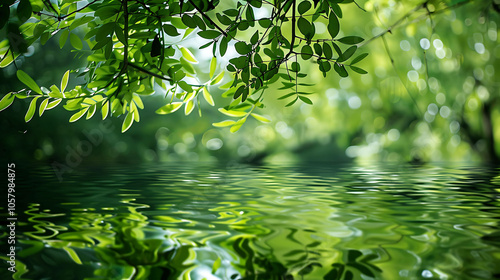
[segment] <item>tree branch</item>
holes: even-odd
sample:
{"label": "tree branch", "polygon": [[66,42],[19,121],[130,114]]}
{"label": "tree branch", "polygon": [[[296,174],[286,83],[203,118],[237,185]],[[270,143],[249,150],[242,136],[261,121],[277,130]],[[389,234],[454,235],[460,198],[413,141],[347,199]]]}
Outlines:
{"label": "tree branch", "polygon": [[67,17],[71,16],[71,15],[79,12],[83,10],[93,4],[97,2],[99,0],[94,0],[83,7],[68,14],[62,17],[62,19],[65,19]]}
{"label": "tree branch", "polygon": [[[159,74],[153,72],[140,66],[134,64],[129,62],[128,65],[135,69],[145,73],[151,76],[164,80],[171,82],[175,82],[170,77],[166,77]],[[195,84],[189,84],[190,86],[199,87],[201,87],[205,85]]]}
{"label": "tree branch", "polygon": [[159,74],[157,74],[140,66],[136,65],[132,63],[127,64],[132,67],[151,76],[164,80],[171,82],[174,81],[170,78],[166,77]]}
{"label": "tree branch", "polygon": [[290,44],[290,49],[286,57],[289,57],[293,51],[295,41],[296,33],[296,16],[295,18],[296,12],[296,0],[293,0],[292,7],[292,32],[291,36],[292,36]]}
{"label": "tree branch", "polygon": [[[388,33],[392,33],[392,30],[400,26],[403,21],[408,18],[412,14],[421,9],[425,7],[428,1],[425,1],[425,2],[417,6],[408,12],[403,16],[391,25],[390,27],[383,31],[379,34],[367,40],[359,46],[361,47],[383,36]],[[428,11],[426,15],[423,17],[427,17],[427,15],[430,15],[442,13],[448,10],[454,9],[469,3],[472,1],[470,0],[466,0],[462,2],[460,2],[455,4],[439,10],[436,10],[432,12]],[[419,21],[423,19],[421,16],[414,21]]]}

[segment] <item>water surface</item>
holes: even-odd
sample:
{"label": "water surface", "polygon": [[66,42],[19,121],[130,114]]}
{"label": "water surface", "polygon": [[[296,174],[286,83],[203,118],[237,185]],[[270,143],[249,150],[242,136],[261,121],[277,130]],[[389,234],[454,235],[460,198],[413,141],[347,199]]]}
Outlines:
{"label": "water surface", "polygon": [[[353,165],[256,166],[236,165],[181,164],[177,165],[161,165],[78,167],[59,182],[51,167],[18,171],[16,199],[19,224],[17,230],[17,272],[1,278],[32,279],[306,279],[494,279],[500,277],[500,169],[494,167],[382,165],[359,166]],[[2,237],[2,249],[7,247]],[[1,212],[6,220],[5,207]]]}

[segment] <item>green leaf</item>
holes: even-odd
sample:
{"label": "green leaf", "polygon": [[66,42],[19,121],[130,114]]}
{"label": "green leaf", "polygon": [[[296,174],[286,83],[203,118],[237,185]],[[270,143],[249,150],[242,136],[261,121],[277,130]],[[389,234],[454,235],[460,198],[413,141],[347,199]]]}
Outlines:
{"label": "green leaf", "polygon": [[234,9],[226,9],[228,10],[224,10],[223,13],[231,17],[235,17],[238,16],[239,13],[238,10]]}
{"label": "green leaf", "polygon": [[220,36],[222,33],[218,31],[214,30],[205,30],[207,31],[202,31],[198,32],[198,35],[203,38],[206,39],[210,39],[208,40],[214,39]]}
{"label": "green leaf", "polygon": [[339,46],[333,42],[332,41],[332,45],[338,55],[341,56],[342,54],[342,52]]}
{"label": "green leaf", "polygon": [[361,54],[351,61],[351,65],[359,62],[364,59],[364,58],[368,56],[368,53],[364,53],[362,54]]}
{"label": "green leaf", "polygon": [[351,46],[337,59],[337,62],[342,62],[348,60],[356,51],[357,50],[357,46]]}
{"label": "green leaf", "polygon": [[226,25],[231,25],[233,23],[233,19],[232,21],[228,16],[218,13],[216,13],[216,16],[220,23],[223,23],[221,24],[228,26]]}
{"label": "green leaf", "polygon": [[11,50],[9,49],[7,53],[3,56],[3,58],[0,63],[0,68],[4,68],[11,64],[20,54],[15,54],[13,55]]}
{"label": "green leaf", "polygon": [[349,263],[349,265],[355,268],[360,272],[365,275],[374,278],[375,276],[375,274],[366,266],[360,263],[354,262],[353,263]]}
{"label": "green leaf", "polygon": [[295,103],[297,103],[295,102],[299,99],[297,98],[294,99],[294,100],[285,105],[285,107],[287,107],[291,106]]}
{"label": "green leaf", "polygon": [[191,85],[187,84],[187,82],[183,81],[179,81],[181,82],[178,82],[179,87],[182,87],[180,88],[187,92],[192,92],[193,90]]}
{"label": "green leaf", "polygon": [[[341,9],[339,5],[337,3],[333,3],[329,2],[330,6],[338,17],[341,18],[342,18],[343,14]],[[340,1],[335,1],[338,2],[342,2]]]}
{"label": "green leaf", "polygon": [[246,55],[252,51],[252,46],[245,43],[246,42],[241,41],[236,43],[235,44],[235,48],[238,53],[242,55]]}
{"label": "green leaf", "polygon": [[183,67],[186,71],[187,72],[190,74],[195,74],[195,70],[191,63],[190,63],[185,59],[183,58],[185,57],[181,57],[180,60],[180,62]]}
{"label": "green leaf", "polygon": [[325,58],[330,59],[331,59],[333,55],[333,51],[329,44],[327,43],[329,42],[324,42],[323,45],[323,53]]}
{"label": "green leaf", "polygon": [[217,84],[218,83],[223,79],[224,75],[224,71],[220,73],[215,77],[216,78],[212,80],[210,84],[213,85]]}
{"label": "green leaf", "polygon": [[330,14],[329,21],[327,28],[329,33],[333,40],[336,36],[337,36],[340,30],[340,24],[338,19],[335,13],[331,12]]}
{"label": "green leaf", "polygon": [[69,30],[72,30],[93,20],[95,18],[92,16],[84,16],[74,20],[69,27]]}
{"label": "green leaf", "polygon": [[187,60],[194,63],[198,63],[198,62],[195,58],[193,54],[186,48],[185,47],[181,47],[181,52],[183,57]]}
{"label": "green leaf", "polygon": [[239,120],[230,128],[230,132],[233,133],[237,132],[245,122],[246,121],[246,117],[244,118],[243,118]]}
{"label": "green leaf", "polygon": [[102,120],[106,119],[107,115],[108,116],[110,104],[108,103],[110,103],[108,100],[106,103],[105,101],[101,109]]}
{"label": "green leaf", "polygon": [[307,60],[311,58],[313,54],[313,51],[310,45],[304,45],[301,50],[301,55],[302,59]]}
{"label": "green leaf", "polygon": [[88,111],[89,107],[86,107],[82,109],[81,110],[74,114],[70,117],[69,122],[74,122],[78,120]]}
{"label": "green leaf", "polygon": [[186,116],[190,114],[193,111],[194,107],[194,99],[192,99],[188,101],[185,106],[185,114]]}
{"label": "green leaf", "polygon": [[211,41],[199,47],[199,49],[202,49],[207,48],[215,43],[213,42],[215,41]]}
{"label": "green leaf", "polygon": [[156,57],[161,55],[161,51],[163,47],[161,43],[158,35],[156,35],[153,40],[151,47],[151,49],[150,53],[151,57]]}
{"label": "green leaf", "polygon": [[284,89],[288,89],[296,86],[296,84],[291,82],[282,82],[283,86],[284,87],[279,88],[280,90]]}
{"label": "green leaf", "polygon": [[246,56],[239,56],[241,57],[236,57],[229,60],[230,63],[234,64],[235,67],[239,69],[242,69],[247,68],[248,64],[248,60]]}
{"label": "green leaf", "polygon": [[156,110],[156,113],[159,114],[168,114],[172,113],[176,111],[182,106],[183,102],[173,102],[171,103],[166,105]]}
{"label": "green leaf", "polygon": [[164,32],[168,35],[174,37],[180,35],[180,33],[178,32],[176,27],[172,25],[168,24],[164,24],[163,27]]}
{"label": "green leaf", "polygon": [[55,108],[62,100],[62,98],[59,98],[53,101],[48,104],[45,110],[49,110]]}
{"label": "green leaf", "polygon": [[344,65],[341,65],[337,63],[334,63],[334,70],[342,77],[348,77],[348,72],[346,70]]}
{"label": "green leaf", "polygon": [[101,18],[99,19],[104,20],[111,17],[115,15],[119,12],[117,7],[111,7],[108,5],[102,5],[97,7],[100,7],[96,10],[95,15],[95,16]]}
{"label": "green leaf", "polygon": [[233,98],[233,99],[237,99],[238,98],[242,95],[246,88],[246,86],[245,85],[241,85],[235,92]]}
{"label": "green leaf", "polygon": [[300,17],[297,22],[298,27],[300,32],[307,38],[305,39],[311,39],[314,35],[314,28],[312,24],[309,21],[302,17]]}
{"label": "green leaf", "polygon": [[110,22],[104,24],[96,30],[95,39],[95,41],[99,42],[100,41],[105,41],[108,39],[112,39],[109,37],[108,36],[113,34],[115,31],[117,24],[118,23]]}
{"label": "green leaf", "polygon": [[202,30],[205,31],[206,29],[206,25],[204,21],[203,21],[201,17],[196,14],[195,15],[194,13],[193,18],[195,22],[197,27]]}
{"label": "green leaf", "polygon": [[297,94],[296,92],[291,92],[289,93],[284,95],[278,98],[278,100],[286,99],[287,98],[293,96]]}
{"label": "green leaf", "polygon": [[96,107],[97,107],[95,103],[94,104],[90,106],[89,110],[88,110],[86,119],[88,120],[89,119],[94,115],[96,111]]}
{"label": "green leaf", "polygon": [[311,4],[308,0],[301,2],[298,6],[298,11],[300,15],[301,13],[301,15],[305,13],[310,9],[312,5]]}
{"label": "green leaf", "polygon": [[181,16],[182,23],[184,23],[187,27],[192,28],[196,28],[197,26],[197,25],[193,18],[190,16],[186,14],[183,14],[182,18]]}
{"label": "green leaf", "polygon": [[189,27],[187,26],[183,23],[181,18],[176,17],[172,17],[171,19],[170,17],[170,23],[176,27],[176,28],[181,29],[185,29]]}
{"label": "green leaf", "polygon": [[49,31],[47,31],[43,33],[40,38],[40,43],[43,45],[45,45],[47,41],[51,38],[51,32]]}
{"label": "green leaf", "polygon": [[250,113],[252,114],[250,115],[256,119],[261,122],[266,123],[270,122],[270,120],[263,116],[255,113]]}
{"label": "green leaf", "polygon": [[217,65],[217,60],[215,56],[211,59],[210,65],[209,76],[211,80],[215,72]]}
{"label": "green leaf", "polygon": [[125,118],[123,123],[122,126],[121,132],[123,133],[127,131],[132,125],[133,121],[133,113],[129,112]]}
{"label": "green leaf", "polygon": [[360,74],[366,74],[369,73],[365,70],[361,68],[354,66],[351,65],[350,68],[354,71]]}
{"label": "green leaf", "polygon": [[326,76],[326,73],[331,70],[331,65],[329,61],[323,60],[322,61],[318,61],[319,65],[319,68],[322,73],[323,71],[323,75]]}
{"label": "green leaf", "polygon": [[222,108],[217,109],[222,113],[228,116],[235,117],[242,117],[247,115],[247,113],[243,111],[229,110]]}
{"label": "green leaf", "polygon": [[292,62],[290,70],[293,72],[299,72],[301,68],[299,63],[297,62]]}
{"label": "green leaf", "polygon": [[260,26],[264,28],[267,28],[271,26],[272,22],[272,21],[266,18],[262,18],[264,19],[261,19],[258,21]]}
{"label": "green leaf", "polygon": [[19,80],[24,84],[30,88],[37,93],[42,94],[42,92],[40,88],[36,83],[28,74],[21,70],[17,70],[16,74]]}
{"label": "green leaf", "polygon": [[231,120],[227,120],[219,122],[211,124],[216,127],[225,127],[230,126],[236,123],[235,121]]}
{"label": "green leaf", "polygon": [[313,102],[308,98],[304,96],[299,96],[299,99],[305,103],[310,104],[308,105],[313,105]]}
{"label": "green leaf", "polygon": [[337,268],[334,268],[332,269],[325,275],[323,279],[326,280],[328,280],[335,279],[335,280],[339,279],[338,276],[338,272]]}
{"label": "green leaf", "polygon": [[36,105],[37,99],[41,96],[36,96],[38,97],[34,97],[32,101],[31,101],[27,112],[25,116],[25,122],[29,122],[32,118],[33,117],[36,110]]}
{"label": "green leaf", "polygon": [[318,43],[316,43],[313,45],[315,53],[319,56],[323,55],[322,54],[322,48],[320,44]]}
{"label": "green leaf", "polygon": [[122,29],[119,25],[120,24],[115,24],[114,29],[116,36],[121,43],[125,45],[126,41],[127,41],[124,33]]}
{"label": "green leaf", "polygon": [[70,70],[69,70],[65,72],[61,81],[61,92],[64,92],[66,88],[68,83]]}
{"label": "green leaf", "polygon": [[137,106],[138,108],[143,109],[144,109],[144,105],[141,98],[139,98],[141,97],[137,95],[133,95],[133,100]]}
{"label": "green leaf", "polygon": [[224,56],[227,50],[228,45],[228,41],[227,37],[222,37],[219,48],[220,55],[223,56]]}
{"label": "green leaf", "polygon": [[44,99],[40,105],[39,110],[39,116],[41,117],[44,112],[46,109],[50,98],[45,98],[47,99]]}
{"label": "green leaf", "polygon": [[2,111],[7,108],[14,102],[15,96],[15,95],[11,93],[7,93],[0,101],[0,111]]}
{"label": "green leaf", "polygon": [[214,263],[212,269],[212,274],[215,274],[218,269],[219,269],[221,265],[221,261],[220,256]]}
{"label": "green leaf", "polygon": [[140,120],[140,115],[138,110],[136,106],[135,106],[132,102],[131,107],[133,107],[132,111],[134,120],[135,122],[139,122]]}
{"label": "green leaf", "polygon": [[69,29],[64,29],[66,30],[63,30],[60,36],[59,41],[59,45],[61,49],[63,48],[67,41],[67,40],[69,33]]}
{"label": "green leaf", "polygon": [[213,99],[206,87],[203,87],[203,96],[204,98],[207,102],[208,103],[212,106],[216,105],[215,104]]}
{"label": "green leaf", "polygon": [[340,42],[346,44],[351,44],[349,45],[357,44],[363,41],[364,41],[364,39],[360,37],[356,36],[348,36],[337,40]]}
{"label": "green leaf", "polygon": [[73,47],[78,50],[81,50],[83,46],[81,39],[76,35],[77,34],[72,33],[70,35],[70,42]]}
{"label": "green leaf", "polygon": [[250,42],[252,45],[256,45],[258,43],[259,39],[259,31],[256,31],[252,36],[250,40]]}
{"label": "green leaf", "polygon": [[344,280],[352,280],[354,278],[353,273],[349,270],[348,269],[344,275]]}
{"label": "green leaf", "polygon": [[188,28],[185,32],[182,38],[183,39],[184,39],[196,29],[193,28]]}
{"label": "green leaf", "polygon": [[253,10],[251,7],[247,7],[246,12],[246,19],[249,23],[252,27],[255,20],[255,18]]}
{"label": "green leaf", "polygon": [[17,15],[20,21],[23,22],[24,22],[30,18],[32,13],[32,7],[30,1],[31,0],[20,0],[20,1],[17,7]]}

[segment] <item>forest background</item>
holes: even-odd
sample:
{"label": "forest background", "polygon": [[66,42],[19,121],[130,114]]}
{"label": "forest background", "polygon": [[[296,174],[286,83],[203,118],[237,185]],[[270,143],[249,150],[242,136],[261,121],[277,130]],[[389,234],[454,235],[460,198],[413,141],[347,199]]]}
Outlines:
{"label": "forest background", "polygon": [[[71,124],[67,122],[75,113],[58,106],[40,116],[38,109],[28,123],[25,117],[30,108],[30,99],[18,100],[0,113],[2,158],[19,161],[34,161],[70,165],[82,162],[118,162],[202,160],[233,159],[245,162],[286,162],[334,160],[338,161],[369,160],[426,162],[451,161],[498,161],[500,156],[500,110],[498,106],[499,91],[500,45],[498,41],[499,5],[498,1],[413,1],[373,0],[354,3],[340,3],[342,13],[339,37],[354,35],[362,37],[364,41],[357,43],[357,54],[368,53],[357,65],[367,71],[349,71],[349,77],[341,77],[337,71],[322,72],[317,63],[300,62],[301,72],[309,74],[299,81],[306,85],[300,90],[309,93],[290,106],[286,106],[294,99],[286,82],[276,82],[267,88],[264,105],[254,111],[256,118],[251,118],[234,133],[220,124],[231,117],[216,109],[230,103],[234,96],[223,96],[227,89],[219,87],[231,82],[231,73],[226,69],[230,59],[238,56],[238,50],[231,43],[223,57],[218,53],[215,74],[224,73],[221,81],[207,88],[216,107],[211,106],[210,98],[200,96],[193,113],[186,108],[163,116],[154,112],[167,104],[165,93],[141,97],[145,106],[140,115],[140,122],[128,127],[126,132],[122,133],[125,115],[102,120],[100,114],[87,120],[81,119]],[[90,28],[83,26],[70,33],[56,32],[46,39],[37,39],[14,61],[0,70],[0,97],[27,87],[18,79],[20,70],[33,78],[38,85],[48,88],[53,84],[59,85],[62,76],[70,69],[68,89],[86,83],[75,70],[84,69],[91,49],[84,39]],[[195,72],[208,77],[212,60],[212,49],[199,50],[200,37],[195,34],[201,30],[197,26],[192,33],[184,38],[186,30],[179,30],[178,44],[193,54],[196,62],[191,64]],[[315,34],[321,36],[330,33],[328,21],[314,21]],[[8,23],[1,29],[3,61],[8,51]],[[255,17],[266,17],[266,12],[254,7]],[[286,35],[292,32],[290,25],[283,25],[281,32]],[[242,38],[251,41],[252,32],[243,33]],[[14,12],[20,3],[15,2],[8,8]],[[10,21],[17,19],[12,12]]]}

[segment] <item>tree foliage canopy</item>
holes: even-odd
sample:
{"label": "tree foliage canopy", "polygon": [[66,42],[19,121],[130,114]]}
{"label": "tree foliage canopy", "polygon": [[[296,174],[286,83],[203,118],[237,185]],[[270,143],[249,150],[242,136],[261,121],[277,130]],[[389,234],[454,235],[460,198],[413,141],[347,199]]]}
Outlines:
{"label": "tree foliage canopy", "polygon": [[[95,120],[68,127],[78,132],[111,115],[119,118],[116,124],[124,131],[140,120],[148,125],[134,126],[134,132],[120,138],[128,140],[141,155],[165,145],[151,146],[148,142],[153,132],[156,136],[168,126],[173,133],[160,139],[173,143],[193,138],[197,144],[189,151],[202,153],[207,148],[219,149],[223,141],[226,152],[231,153],[245,145],[249,151],[240,153],[256,158],[285,151],[295,153],[305,147],[332,144],[345,149],[345,155],[351,158],[376,156],[384,159],[419,158],[424,160],[459,159],[500,160],[500,116],[497,78],[500,64],[498,21],[500,10],[500,0],[416,0],[314,1],[310,0],[280,1],[124,1],[9,1],[0,5],[0,62],[2,73],[0,111],[10,106],[16,98],[25,100],[11,107],[2,124],[13,132],[29,130],[37,135],[37,148],[55,136],[42,136],[50,131],[29,123],[22,124],[22,115],[28,121],[57,106],[67,109],[45,115],[36,125],[49,123],[63,114],[72,121],[99,115]],[[249,117],[266,123],[253,122],[244,127],[245,133],[226,135],[226,130],[210,129],[211,123],[236,132]],[[167,150],[155,150],[160,155],[191,155],[174,149],[172,143]],[[177,112],[166,119],[154,117],[155,110],[159,115]],[[202,113],[206,118],[187,118],[183,115]],[[214,147],[207,144],[212,137],[222,141]],[[136,142],[139,133],[144,142]],[[216,105],[219,110],[206,110]]]}
{"label": "tree foliage canopy", "polygon": [[[158,92],[165,94],[166,102],[155,111],[159,114],[170,114],[183,107],[187,116],[197,107],[201,116],[201,101],[214,107],[213,88],[223,82],[224,73],[231,72],[231,81],[221,86],[224,96],[233,98],[218,110],[233,119],[215,123],[217,127],[231,126],[231,132],[237,131],[250,115],[261,122],[269,122],[267,118],[253,112],[255,108],[263,106],[264,94],[269,85],[279,81],[286,92],[279,98],[289,100],[287,107],[298,101],[311,105],[310,92],[302,90],[310,85],[299,81],[308,75],[300,70],[305,61],[315,63],[323,74],[333,71],[342,77],[347,77],[349,72],[368,73],[356,65],[368,55],[355,53],[363,38],[353,35],[339,37],[343,4],[357,4],[352,0],[313,0],[270,1],[256,0],[241,1],[115,0],[76,1],[10,0],[1,5],[2,18],[1,27],[7,28],[7,38],[0,43],[1,67],[6,67],[27,51],[29,46],[38,41],[43,45],[53,37],[58,38],[61,49],[69,42],[77,57],[86,57],[87,65],[82,69],[68,70],[62,77],[60,86],[41,87],[21,69],[17,70],[17,78],[26,85],[25,89],[5,95],[0,103],[0,110],[5,109],[16,99],[31,98],[31,103],[25,117],[26,122],[30,121],[38,109],[39,115],[61,104],[66,110],[75,111],[69,121],[73,122],[85,116],[89,119],[100,110],[102,119],[110,115],[117,117],[125,115],[121,132],[128,130],[133,123],[140,121],[139,109],[144,109],[142,97]],[[208,70],[198,67],[198,57],[189,45],[194,40],[203,49],[211,50],[213,56]],[[70,72],[85,77],[85,82],[73,88],[67,88]],[[315,24],[320,22],[327,26],[328,36],[316,34]],[[223,70],[218,61],[230,53],[232,57]]]}

